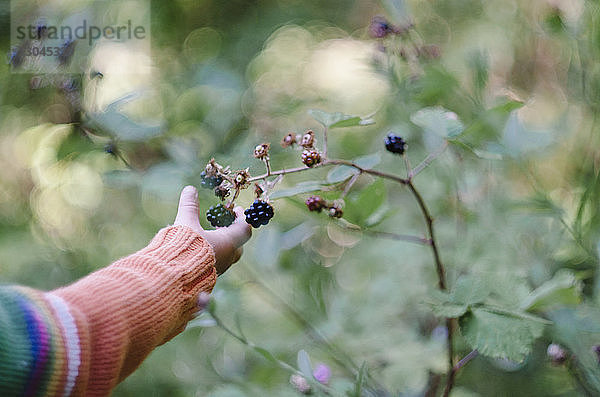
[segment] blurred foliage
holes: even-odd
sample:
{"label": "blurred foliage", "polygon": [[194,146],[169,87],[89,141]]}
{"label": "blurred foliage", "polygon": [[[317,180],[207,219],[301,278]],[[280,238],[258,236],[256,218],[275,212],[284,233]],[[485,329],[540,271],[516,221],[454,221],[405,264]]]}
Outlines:
{"label": "blurred foliage", "polygon": [[[444,316],[460,318],[455,347],[459,358],[476,348],[482,353],[459,371],[453,396],[563,396],[600,394],[600,368],[592,346],[600,343],[600,274],[597,267],[600,232],[600,164],[597,114],[600,109],[600,4],[590,0],[446,0],[423,2],[415,0],[307,2],[288,0],[253,2],[152,1],[152,59],[137,61],[121,50],[90,58],[85,75],[37,75],[12,73],[9,64],[0,69],[0,280],[46,289],[59,287],[140,248],[175,215],[177,194],[186,183],[200,184],[200,173],[211,156],[234,169],[249,167],[252,175],[264,173],[264,165],[251,157],[256,144],[272,141],[272,169],[301,166],[299,153],[277,144],[286,133],[314,129],[321,145],[324,126],[329,126],[329,155],[402,176],[405,172],[403,160],[384,151],[382,140],[390,129],[407,139],[409,160],[415,165],[449,141],[450,147],[414,179],[435,219],[438,244],[447,269],[449,292],[436,292],[437,278],[429,248],[387,238],[392,233],[422,237],[427,233],[419,209],[406,187],[362,174],[346,195],[345,219],[363,230],[306,210],[303,202],[310,192],[321,190],[328,201],[341,197],[334,187],[357,173],[346,166],[287,175],[272,194],[276,215],[269,225],[256,231],[241,261],[219,280],[214,292],[218,319],[259,348],[250,349],[224,332],[208,317],[202,317],[173,341],[157,349],[142,366],[116,389],[114,395],[289,396],[297,395],[277,359],[296,367],[310,378],[310,364],[325,363],[332,368],[331,388],[369,396],[383,384],[390,395],[421,396],[433,374],[446,374]],[[395,26],[415,25],[404,33],[373,40],[368,27],[375,15],[383,15]],[[574,355],[567,366],[554,366],[546,356],[546,346],[558,342]],[[0,1],[0,40],[4,49],[10,49],[8,1]],[[202,211],[218,201],[209,190],[199,192]],[[253,199],[248,191],[238,200],[246,206]]]}

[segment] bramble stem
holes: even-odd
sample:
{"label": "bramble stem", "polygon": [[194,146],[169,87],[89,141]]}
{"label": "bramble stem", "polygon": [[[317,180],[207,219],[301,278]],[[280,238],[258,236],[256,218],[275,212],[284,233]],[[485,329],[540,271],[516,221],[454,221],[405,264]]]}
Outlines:
{"label": "bramble stem", "polygon": [[[412,179],[436,159],[448,146],[448,141],[437,151],[429,155],[415,168],[411,172],[409,163],[407,162],[408,177],[405,179],[393,174],[362,167],[351,161],[340,159],[328,159],[326,155],[327,151],[327,131],[325,130],[323,161],[311,168],[307,167],[300,167],[270,172],[269,168],[265,174],[250,178],[249,182],[264,179],[270,176],[289,174],[332,165],[343,165],[357,169],[359,173],[353,176],[346,186],[343,195],[347,194],[348,190],[356,180],[360,174],[364,173],[390,180],[407,186],[416,200],[425,221],[427,230],[427,238],[374,231],[364,231],[380,237],[384,237],[421,244],[430,246],[432,251],[435,266],[438,278],[438,288],[443,291],[447,290],[446,271],[441,259],[436,240],[433,223],[434,220],[423,198],[414,185]],[[444,397],[448,397],[454,385],[455,372],[477,355],[476,351],[471,353],[460,362],[457,369],[454,364],[454,349],[453,345],[454,333],[454,319],[446,318],[447,338],[448,372],[444,393]],[[349,230],[357,230],[349,226]]]}
{"label": "bramble stem", "polygon": [[404,234],[400,234],[389,232],[379,231],[368,229],[363,229],[358,226],[348,223],[344,223],[342,218],[337,224],[347,230],[352,231],[359,232],[376,237],[408,242],[416,244],[430,246],[431,244],[431,240],[424,238],[416,236]]}
{"label": "bramble stem", "polygon": [[350,161],[337,159],[331,160],[327,159],[321,164],[326,165],[344,165],[355,168],[361,172],[381,177],[387,179],[389,179],[402,184],[406,186],[409,182],[408,180],[394,175],[371,169],[364,168]]}

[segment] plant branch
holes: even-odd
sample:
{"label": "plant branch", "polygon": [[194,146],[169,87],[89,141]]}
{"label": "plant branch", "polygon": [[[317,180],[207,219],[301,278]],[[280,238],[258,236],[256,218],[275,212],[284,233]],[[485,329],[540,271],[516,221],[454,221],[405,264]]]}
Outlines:
{"label": "plant branch", "polygon": [[380,231],[360,228],[359,226],[348,223],[343,222],[343,219],[336,223],[341,227],[347,230],[351,231],[360,232],[378,238],[383,238],[387,239],[407,242],[422,245],[431,246],[431,240],[421,237],[411,235]]}
{"label": "plant branch", "polygon": [[300,371],[283,361],[278,359],[265,349],[258,346],[244,337],[237,334],[224,324],[214,311],[209,311],[216,324],[219,327],[231,336],[243,344],[258,352],[265,357],[265,352],[267,352],[270,359],[281,368],[293,374],[299,375],[306,379],[310,384],[319,388],[327,395],[336,394],[335,390],[313,379],[309,379]]}
{"label": "plant branch", "polygon": [[343,165],[347,166],[352,167],[360,171],[361,173],[365,173],[384,178],[389,179],[401,184],[405,185],[409,184],[409,180],[399,177],[395,175],[386,173],[379,171],[362,167],[350,161],[337,159],[327,159],[321,164],[326,165]]}

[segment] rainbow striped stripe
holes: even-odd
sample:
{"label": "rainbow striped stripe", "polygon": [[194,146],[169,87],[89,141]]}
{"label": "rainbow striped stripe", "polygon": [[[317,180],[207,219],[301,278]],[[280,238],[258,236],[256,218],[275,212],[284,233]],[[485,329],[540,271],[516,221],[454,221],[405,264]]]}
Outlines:
{"label": "rainbow striped stripe", "polygon": [[1,286],[0,291],[0,396],[51,396],[64,397],[70,395],[75,385],[81,360],[81,351],[77,326],[66,302],[59,297],[50,293],[45,294],[32,289],[15,286]]}

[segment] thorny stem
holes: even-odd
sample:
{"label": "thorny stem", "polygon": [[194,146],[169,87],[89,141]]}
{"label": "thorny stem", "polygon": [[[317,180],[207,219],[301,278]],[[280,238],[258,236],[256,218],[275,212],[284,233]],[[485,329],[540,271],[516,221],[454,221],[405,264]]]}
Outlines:
{"label": "thorny stem", "polygon": [[266,168],[266,177],[271,176],[271,171],[270,160],[268,156],[264,158],[264,160]]}
{"label": "thorny stem", "polygon": [[[415,187],[411,179],[406,183],[415,198],[420,208],[426,223],[431,247],[438,277],[438,286],[440,290],[447,290],[447,285],[445,271],[437,246],[433,224],[433,218],[421,195]],[[453,387],[455,378],[454,363],[454,349],[453,345],[454,333],[454,320],[450,318],[446,318],[447,336],[448,374],[444,393],[444,397],[448,397]]]}

